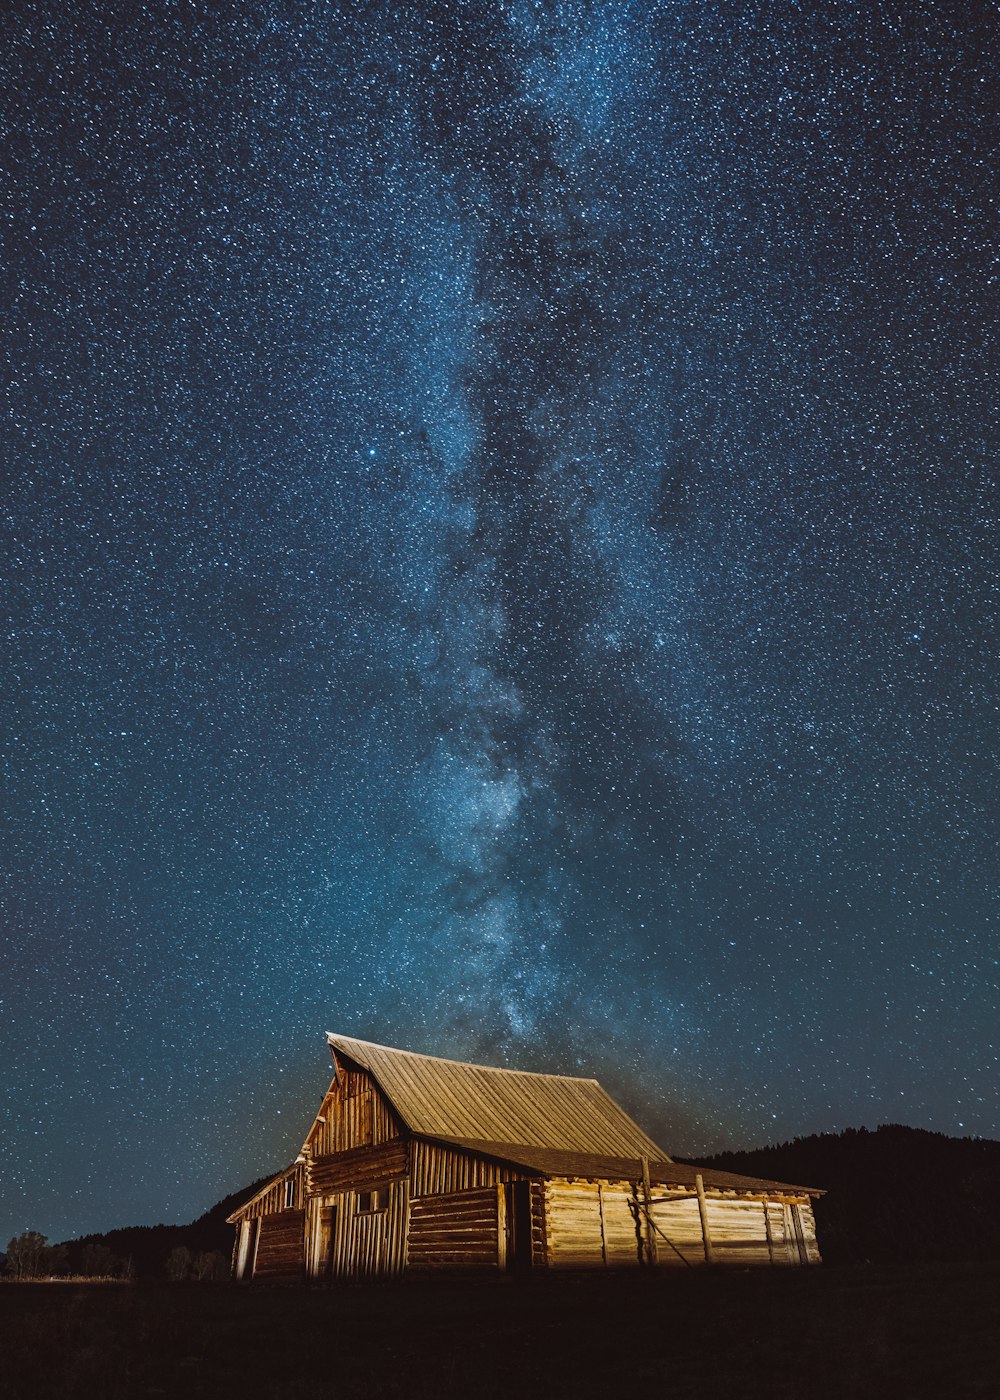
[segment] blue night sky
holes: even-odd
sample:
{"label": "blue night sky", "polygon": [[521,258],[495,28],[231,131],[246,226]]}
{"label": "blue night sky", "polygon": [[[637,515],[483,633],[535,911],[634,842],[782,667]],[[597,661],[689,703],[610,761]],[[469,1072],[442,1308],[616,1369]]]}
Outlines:
{"label": "blue night sky", "polygon": [[995,217],[997,25],[987,5],[833,0],[445,0],[15,3],[2,20],[0,228],[3,232],[0,743],[0,1243],[27,1226],[56,1238],[111,1225],[183,1220],[296,1153],[328,1080],[327,1028],[433,1054],[599,1077],[671,1152],[693,1154],[882,1121],[994,1137],[998,1126],[1000,731]]}

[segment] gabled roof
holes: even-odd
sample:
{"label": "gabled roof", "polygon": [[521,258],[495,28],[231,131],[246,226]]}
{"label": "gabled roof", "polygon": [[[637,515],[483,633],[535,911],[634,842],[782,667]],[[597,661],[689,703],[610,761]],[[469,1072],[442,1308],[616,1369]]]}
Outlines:
{"label": "gabled roof", "polygon": [[370,1072],[408,1129],[418,1136],[476,1144],[479,1151],[516,1161],[508,1155],[511,1145],[607,1158],[636,1160],[646,1155],[652,1162],[669,1163],[670,1157],[632,1121],[596,1080],[518,1071],[470,1064],[413,1053],[328,1033],[327,1040],[335,1054]]}

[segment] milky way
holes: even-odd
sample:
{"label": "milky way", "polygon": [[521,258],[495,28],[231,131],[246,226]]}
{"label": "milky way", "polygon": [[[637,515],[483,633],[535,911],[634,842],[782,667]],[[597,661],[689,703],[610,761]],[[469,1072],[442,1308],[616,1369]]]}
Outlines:
{"label": "milky way", "polygon": [[29,1226],[56,1236],[133,1221],[180,1220],[295,1153],[325,1085],[327,1028],[420,1051],[599,1077],[671,1151],[693,1153],[880,1121],[998,1135],[998,630],[994,167],[993,20],[969,4],[521,3],[114,4],[10,6],[0,116],[4,253],[2,806],[1,1237]]}

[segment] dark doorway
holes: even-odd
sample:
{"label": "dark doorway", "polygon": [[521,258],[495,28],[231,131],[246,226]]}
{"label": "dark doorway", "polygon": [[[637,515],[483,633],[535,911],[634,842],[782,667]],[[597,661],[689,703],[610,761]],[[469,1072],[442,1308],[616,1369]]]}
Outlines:
{"label": "dark doorway", "polygon": [[507,1271],[513,1274],[525,1274],[531,1269],[532,1255],[530,1181],[517,1181],[505,1185],[507,1234],[506,1247]]}
{"label": "dark doorway", "polygon": [[321,1237],[324,1247],[323,1253],[320,1263],[319,1276],[323,1281],[330,1282],[334,1276],[334,1266],[337,1220],[337,1205],[322,1206],[322,1232]]}

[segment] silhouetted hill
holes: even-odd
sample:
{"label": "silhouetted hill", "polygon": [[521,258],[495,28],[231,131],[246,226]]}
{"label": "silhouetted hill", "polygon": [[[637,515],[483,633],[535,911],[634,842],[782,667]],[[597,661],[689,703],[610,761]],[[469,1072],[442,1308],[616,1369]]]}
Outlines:
{"label": "silhouetted hill", "polygon": [[[884,1125],[873,1131],[850,1128],[839,1134],[820,1134],[750,1151],[721,1153],[701,1160],[705,1165],[824,1189],[827,1194],[815,1203],[817,1227],[823,1258],[830,1263],[902,1263],[939,1260],[1000,1258],[1000,1141],[953,1137],[897,1125]],[[137,1277],[163,1278],[168,1254],[180,1245],[195,1253],[220,1251],[229,1256],[234,1235],[225,1218],[270,1178],[266,1177],[234,1192],[189,1225],[120,1228],[68,1242],[70,1268],[79,1269],[86,1245],[104,1246],[120,1259],[129,1260]]]}
{"label": "silhouetted hill", "polygon": [[816,1203],[817,1232],[824,1259],[831,1263],[1000,1258],[1000,1141],[955,1137],[897,1125],[884,1125],[874,1130],[848,1129],[838,1135],[821,1134],[751,1151],[722,1153],[704,1160],[705,1165],[823,1189],[828,1193]]}
{"label": "silhouetted hill", "polygon": [[71,1273],[81,1271],[87,1246],[104,1246],[121,1260],[130,1261],[134,1276],[163,1278],[167,1257],[173,1249],[184,1245],[194,1253],[220,1251],[228,1257],[233,1245],[233,1228],[226,1223],[226,1217],[271,1178],[267,1176],[227,1196],[190,1224],[124,1227],[89,1235],[66,1242]]}

